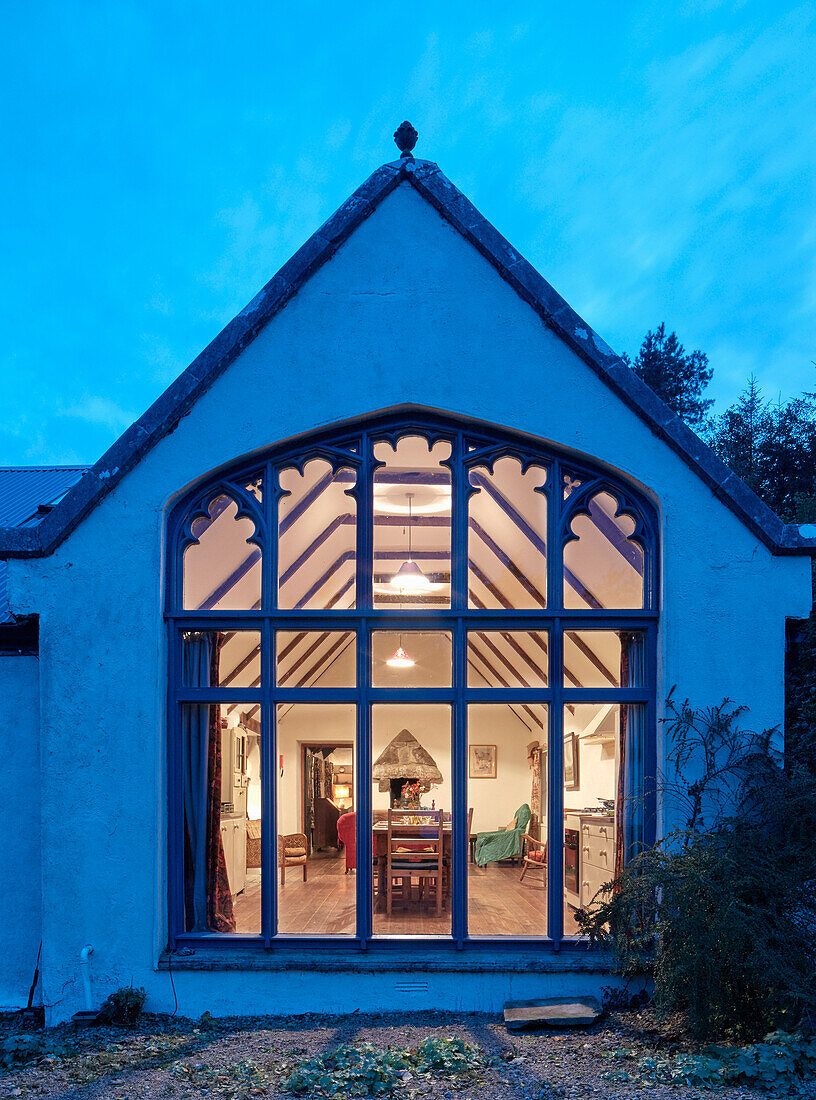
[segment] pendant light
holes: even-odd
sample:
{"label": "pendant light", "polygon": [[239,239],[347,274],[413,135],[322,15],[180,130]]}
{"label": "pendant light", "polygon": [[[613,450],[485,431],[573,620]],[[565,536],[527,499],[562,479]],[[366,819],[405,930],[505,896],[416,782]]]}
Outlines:
{"label": "pendant light", "polygon": [[385,662],[389,667],[403,669],[414,667],[415,662],[407,653],[402,645],[402,640],[400,635],[400,643],[394,654]]}
{"label": "pendant light", "polygon": [[408,556],[390,582],[391,586],[404,594],[421,594],[427,592],[431,587],[431,583],[422,571],[418,564],[412,559],[412,504],[413,492],[407,494],[409,512],[408,525]]}

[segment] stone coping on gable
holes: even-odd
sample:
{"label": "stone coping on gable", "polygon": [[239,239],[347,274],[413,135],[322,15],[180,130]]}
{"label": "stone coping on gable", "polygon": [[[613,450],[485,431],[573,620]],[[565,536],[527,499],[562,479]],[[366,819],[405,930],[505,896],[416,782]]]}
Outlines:
{"label": "stone coping on gable", "polygon": [[0,558],[43,556],[50,553],[158,442],[172,430],[193,405],[305,283],[399,184],[408,181],[455,229],[479,251],[555,333],[707,484],[713,493],[775,554],[816,554],[816,538],[804,538],[796,525],[785,525],[625,363],[448,180],[434,162],[407,158],[381,166],[307,241],[136,422],[113,445],[36,528],[0,528]]}

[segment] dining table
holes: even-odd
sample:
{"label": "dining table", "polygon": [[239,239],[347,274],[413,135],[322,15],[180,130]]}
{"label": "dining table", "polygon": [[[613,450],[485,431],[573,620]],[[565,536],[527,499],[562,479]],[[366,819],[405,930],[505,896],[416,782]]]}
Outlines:
{"label": "dining table", "polygon": [[[377,875],[377,892],[374,904],[376,910],[384,909],[386,905],[387,841],[388,825],[386,821],[374,822],[372,829],[373,841],[373,854]],[[428,836],[429,828],[427,824],[419,824],[415,826],[416,834],[406,835],[406,825],[400,822],[400,842],[414,849],[419,853],[422,849],[422,840]],[[451,866],[452,842],[452,823],[446,820],[443,824],[443,859],[449,870]],[[443,875],[445,896],[449,898],[451,889],[451,874]]]}

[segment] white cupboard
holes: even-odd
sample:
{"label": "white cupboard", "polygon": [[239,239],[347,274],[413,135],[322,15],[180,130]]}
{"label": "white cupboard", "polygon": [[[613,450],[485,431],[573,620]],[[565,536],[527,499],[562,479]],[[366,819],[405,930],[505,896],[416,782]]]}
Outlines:
{"label": "white cupboard", "polygon": [[246,817],[228,816],[222,816],[220,828],[230,890],[233,895],[237,895],[244,890],[246,883]]}

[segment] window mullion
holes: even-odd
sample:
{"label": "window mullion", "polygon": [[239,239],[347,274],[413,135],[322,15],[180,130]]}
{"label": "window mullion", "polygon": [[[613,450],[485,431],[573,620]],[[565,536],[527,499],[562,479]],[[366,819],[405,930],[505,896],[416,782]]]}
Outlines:
{"label": "window mullion", "polygon": [[[371,679],[371,645],[369,623],[364,613],[358,622],[357,641],[357,679],[359,691],[357,706],[357,789],[355,793],[356,821],[357,879],[356,884],[357,936],[362,948],[367,947],[372,935],[372,856],[371,829],[373,821],[372,794],[371,708],[369,698]],[[373,607],[373,479],[372,442],[368,432],[361,435],[357,519],[357,550],[356,607],[364,612]]]}
{"label": "window mullion", "polygon": [[464,697],[466,677],[466,629],[464,617],[460,617],[454,627],[453,642],[453,674],[454,696],[452,733],[453,739],[451,756],[453,805],[452,810],[452,865],[451,869],[452,897],[452,934],[457,946],[461,949],[467,934],[468,847],[467,822],[467,709]]}
{"label": "window mullion", "polygon": [[563,570],[561,566],[563,551],[560,527],[562,510],[561,506],[563,489],[561,463],[555,456],[550,467],[551,477],[549,497],[547,542],[548,560],[548,584],[547,601],[549,609],[556,610],[563,608]]}
{"label": "window mullion", "polygon": [[264,504],[267,532],[266,543],[263,548],[262,566],[263,570],[262,591],[262,607],[266,612],[277,607],[278,599],[278,517],[280,494],[276,478],[276,471],[270,461],[266,467],[264,482]]}
{"label": "window mullion", "polygon": [[261,847],[261,928],[265,943],[268,947],[277,933],[277,879],[276,858],[277,816],[277,770],[275,766],[277,749],[277,725],[273,686],[273,671],[275,667],[275,634],[270,620],[266,619],[262,626],[261,681],[262,689],[261,720],[261,785],[262,807]]}
{"label": "window mullion", "polygon": [[551,664],[553,672],[552,703],[549,726],[548,777],[548,811],[547,834],[550,857],[547,862],[548,906],[548,935],[558,949],[563,937],[563,912],[564,908],[563,877],[564,809],[563,756],[563,716],[562,693],[563,639],[560,620],[555,619],[551,636]]}
{"label": "window mullion", "polygon": [[357,788],[355,792],[357,871],[356,880],[357,936],[362,948],[367,947],[372,935],[372,889],[373,861],[371,840],[373,819],[372,806],[372,793],[371,708],[368,694],[371,672],[371,657],[370,634],[367,620],[362,618],[357,636],[357,653],[359,696],[357,707],[357,725],[356,764]]}

